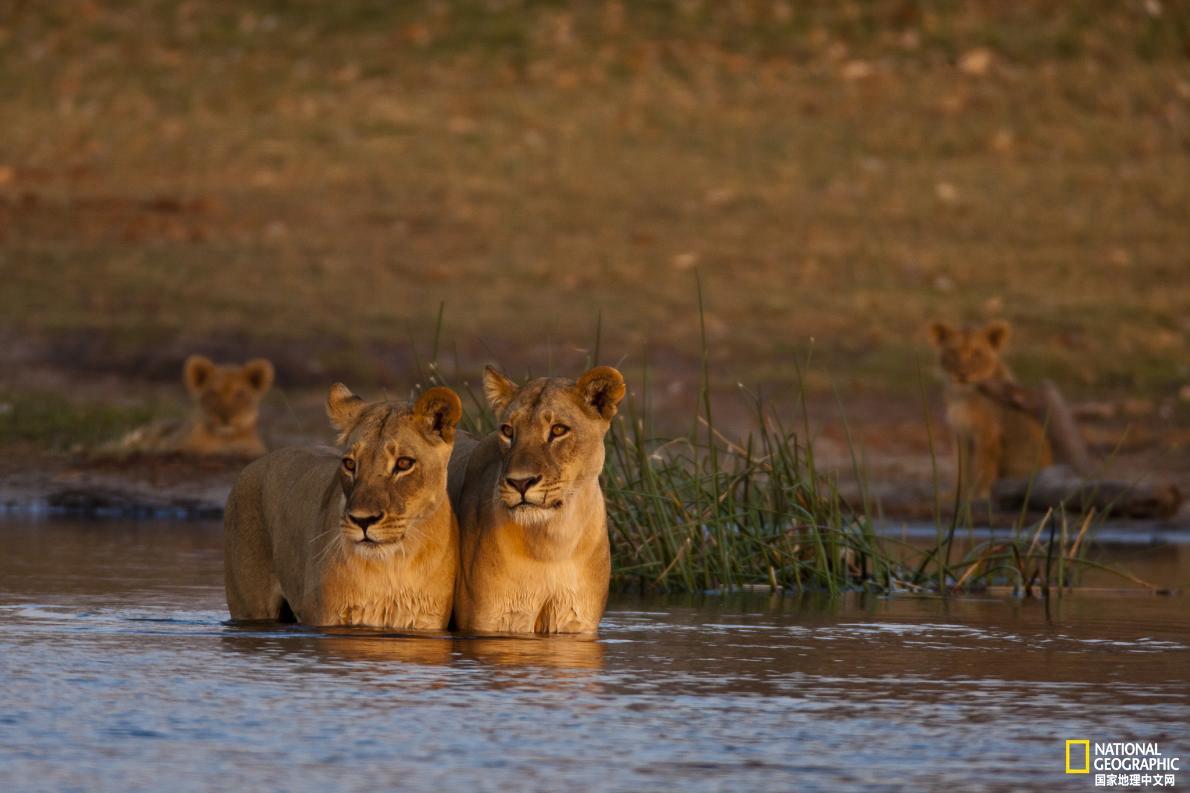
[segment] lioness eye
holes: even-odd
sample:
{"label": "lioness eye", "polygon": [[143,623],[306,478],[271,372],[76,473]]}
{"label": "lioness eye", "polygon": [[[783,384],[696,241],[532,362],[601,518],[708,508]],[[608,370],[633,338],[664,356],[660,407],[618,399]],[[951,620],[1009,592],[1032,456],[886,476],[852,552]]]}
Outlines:
{"label": "lioness eye", "polygon": [[513,429],[510,424],[505,424],[501,426],[500,430],[503,436],[510,439],[513,437]]}
{"label": "lioness eye", "polygon": [[394,468],[395,471],[406,471],[412,468],[415,462],[413,458],[403,456],[397,459]]}
{"label": "lioness eye", "polygon": [[355,462],[352,458],[346,457],[342,461],[343,468],[349,472],[353,472],[356,466]]}
{"label": "lioness eye", "polygon": [[569,433],[570,428],[562,424],[553,424],[550,430],[551,437],[557,438]]}

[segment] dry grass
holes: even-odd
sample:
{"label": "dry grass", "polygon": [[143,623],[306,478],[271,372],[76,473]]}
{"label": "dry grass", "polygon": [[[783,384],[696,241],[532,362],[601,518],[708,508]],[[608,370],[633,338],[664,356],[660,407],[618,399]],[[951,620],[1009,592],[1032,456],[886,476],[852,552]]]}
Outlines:
{"label": "dry grass", "polygon": [[465,364],[489,357],[532,368],[589,339],[600,310],[607,354],[667,370],[691,371],[698,358],[692,269],[702,272],[708,297],[707,327],[717,380],[792,385],[791,353],[813,345],[844,388],[913,395],[924,319],[1005,316],[1020,326],[1014,360],[1025,377],[1048,371],[1074,392],[1172,394],[1190,378],[1190,14],[1184,4],[1127,2],[937,4],[908,0],[815,4],[784,2],[542,2],[204,3],[143,0],[121,4],[20,2],[0,19],[0,324],[3,334],[66,366],[143,368],[170,378],[186,350],[301,351],[283,360],[282,378],[322,380],[337,370],[408,385],[409,333],[424,344],[441,300]]}

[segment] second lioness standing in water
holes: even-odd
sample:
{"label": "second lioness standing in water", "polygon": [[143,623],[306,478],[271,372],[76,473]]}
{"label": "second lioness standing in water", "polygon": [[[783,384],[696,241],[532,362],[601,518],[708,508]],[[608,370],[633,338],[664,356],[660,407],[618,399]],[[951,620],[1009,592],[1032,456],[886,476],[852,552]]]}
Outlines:
{"label": "second lioness standing in water", "polygon": [[310,625],[361,625],[402,629],[443,630],[449,623],[458,558],[458,529],[447,495],[447,467],[462,406],[456,394],[445,387],[428,389],[412,407],[384,402],[368,404],[339,383],[330,390],[326,409],[343,448],[284,448],[250,464],[238,478],[229,497],[225,517],[225,575],[228,606],[233,620],[275,620],[290,617]]}
{"label": "second lioness standing in water", "polygon": [[599,481],[605,459],[604,437],[626,391],[622,375],[612,367],[595,367],[576,380],[540,377],[519,386],[489,366],[484,375],[485,394],[498,420],[498,430],[479,440],[461,434],[451,460],[450,494],[460,525],[460,572],[456,587],[455,616],[459,630],[498,633],[594,633],[605,609],[610,579],[610,551],[604,498]]}

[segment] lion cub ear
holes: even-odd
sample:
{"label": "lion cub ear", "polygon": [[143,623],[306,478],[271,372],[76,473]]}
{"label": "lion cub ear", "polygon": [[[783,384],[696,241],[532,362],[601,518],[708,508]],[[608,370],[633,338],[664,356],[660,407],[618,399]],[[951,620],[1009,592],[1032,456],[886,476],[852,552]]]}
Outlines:
{"label": "lion cub ear", "polygon": [[197,355],[191,355],[186,359],[183,370],[183,379],[188,391],[196,397],[209,382],[216,369],[215,364],[205,356]]}
{"label": "lion cub ear", "polygon": [[413,409],[414,414],[424,421],[424,430],[427,435],[436,435],[449,444],[454,441],[455,429],[462,415],[461,400],[454,391],[445,387],[434,387],[423,393],[417,401]]}
{"label": "lion cub ear", "polygon": [[339,431],[338,443],[343,443],[367,405],[360,397],[354,395],[343,383],[335,383],[330,389],[327,399],[326,408],[328,417],[333,427]]}
{"label": "lion cub ear", "polygon": [[598,366],[581,375],[576,385],[576,390],[583,405],[608,422],[616,415],[618,406],[626,394],[626,386],[622,375],[617,369],[607,366]]}
{"label": "lion cub ear", "polygon": [[935,347],[942,347],[957,332],[952,326],[946,323],[936,321],[929,324],[927,331],[931,344]]}
{"label": "lion cub ear", "polygon": [[498,414],[510,403],[518,388],[517,384],[490,365],[485,367],[483,380],[485,395],[493,411]]}
{"label": "lion cub ear", "polygon": [[988,324],[984,327],[983,332],[988,342],[993,349],[998,350],[1003,347],[1010,335],[1010,325],[1006,322],[1002,320],[996,320]]}
{"label": "lion cub ear", "polygon": [[261,358],[257,358],[249,361],[242,366],[241,371],[252,388],[260,395],[264,394],[270,388],[274,381],[275,371],[273,366],[269,360]]}

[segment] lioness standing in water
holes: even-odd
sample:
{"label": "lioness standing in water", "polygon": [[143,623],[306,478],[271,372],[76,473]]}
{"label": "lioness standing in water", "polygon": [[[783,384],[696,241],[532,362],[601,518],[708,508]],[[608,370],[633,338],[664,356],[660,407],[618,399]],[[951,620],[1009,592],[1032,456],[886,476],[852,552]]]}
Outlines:
{"label": "lioness standing in water", "polygon": [[461,410],[460,398],[447,388],[429,388],[412,407],[381,402],[368,404],[338,383],[330,389],[326,410],[343,450],[325,447],[281,449],[247,466],[234,485],[225,512],[225,583],[229,610],[234,620],[293,619],[311,625],[362,625],[402,629],[443,630],[449,623],[458,557],[458,529],[447,494],[447,467]]}
{"label": "lioness standing in water", "polygon": [[942,369],[946,375],[945,398],[947,420],[959,441],[964,475],[969,480],[972,497],[988,498],[993,484],[1000,478],[1013,477],[1028,478],[1053,462],[1053,453],[1043,425],[1033,415],[991,398],[986,392],[998,384],[1015,383],[1014,377],[999,356],[1010,334],[1008,323],[995,320],[984,327],[958,329],[941,322],[931,323],[929,330],[930,340],[940,352]]}
{"label": "lioness standing in water", "polygon": [[520,386],[488,366],[484,376],[485,394],[499,422],[497,431],[479,440],[461,435],[450,464],[450,494],[460,525],[461,563],[455,598],[456,627],[466,631],[512,633],[595,633],[605,607],[610,579],[610,551],[604,497],[598,480],[604,464],[604,437],[626,391],[622,375],[612,367],[595,367],[575,381],[563,378],[538,378]]}

